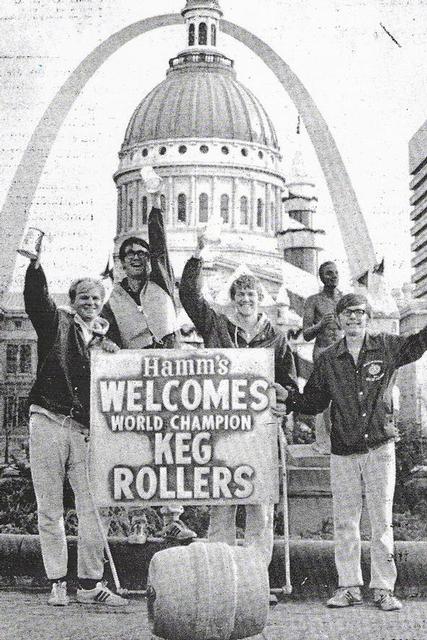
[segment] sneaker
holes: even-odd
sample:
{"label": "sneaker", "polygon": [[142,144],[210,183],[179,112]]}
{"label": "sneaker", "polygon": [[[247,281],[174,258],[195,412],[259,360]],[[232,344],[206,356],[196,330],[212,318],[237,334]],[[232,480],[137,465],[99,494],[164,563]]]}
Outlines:
{"label": "sneaker", "polygon": [[402,604],[393,594],[392,590],[380,589],[374,589],[374,603],[377,607],[383,611],[388,611],[399,610],[402,608]]}
{"label": "sneaker", "polygon": [[94,589],[87,590],[79,588],[77,591],[77,602],[84,604],[96,604],[116,607],[127,606],[130,602],[128,600],[114,593],[108,588],[104,582],[98,582]]}
{"label": "sneaker", "polygon": [[67,606],[69,603],[69,599],[67,595],[67,583],[58,581],[52,584],[52,588],[50,596],[48,600],[48,604],[54,606]]}
{"label": "sneaker", "polygon": [[327,601],[327,606],[336,608],[341,607],[345,607],[362,604],[363,601],[359,587],[341,587],[336,590],[334,595]]}
{"label": "sneaker", "polygon": [[192,530],[187,527],[182,521],[178,519],[170,522],[164,526],[160,533],[161,536],[166,538],[166,539],[178,541],[189,541],[193,539],[197,538],[197,534]]}
{"label": "sneaker", "polygon": [[144,525],[140,523],[136,523],[132,528],[130,533],[126,540],[127,544],[145,544],[147,541],[147,536]]}

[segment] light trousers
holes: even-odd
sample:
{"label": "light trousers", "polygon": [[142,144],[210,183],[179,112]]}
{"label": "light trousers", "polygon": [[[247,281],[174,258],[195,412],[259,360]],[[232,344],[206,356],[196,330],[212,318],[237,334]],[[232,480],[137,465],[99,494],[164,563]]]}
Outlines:
{"label": "light trousers", "polygon": [[[265,505],[245,505],[246,517],[245,537],[244,546],[254,545],[264,557],[268,565],[271,561],[273,549],[273,526],[274,504],[269,504]],[[236,505],[226,505],[222,506],[211,506],[209,527],[208,532],[208,542],[222,542],[232,545],[236,545]]]}
{"label": "light trousers", "polygon": [[87,460],[87,433],[74,427],[59,424],[44,414],[32,413],[30,417],[30,455],[31,471],[38,510],[38,524],[43,560],[47,576],[51,581],[67,575],[68,555],[64,523],[63,490],[64,480],[67,475],[74,493],[78,524],[78,577],[99,580],[103,577],[104,569],[103,541],[98,525],[91,499],[86,470]]}
{"label": "light trousers", "polygon": [[323,413],[316,415],[315,420],[315,442],[316,448],[320,453],[325,454],[329,454],[331,450],[331,444],[330,435],[331,429],[330,408],[328,407]]}
{"label": "light trousers", "polygon": [[371,526],[371,588],[386,589],[393,591],[397,574],[394,559],[394,549],[392,519],[392,513],[395,484],[395,441],[390,441],[366,453],[343,456],[331,454],[330,463],[334,518],[335,546],[335,561],[339,579],[339,587],[362,586],[360,524],[362,508],[362,482],[364,482],[366,499]]}

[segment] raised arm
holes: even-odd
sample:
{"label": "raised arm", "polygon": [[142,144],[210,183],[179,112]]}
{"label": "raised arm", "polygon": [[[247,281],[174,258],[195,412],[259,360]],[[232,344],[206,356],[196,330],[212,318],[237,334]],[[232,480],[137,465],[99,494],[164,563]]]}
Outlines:
{"label": "raised arm", "polygon": [[152,207],[149,215],[148,224],[148,236],[149,240],[151,269],[150,279],[165,290],[171,297],[174,301],[174,276],[168,253],[165,228],[160,202],[160,194],[156,193],[152,195]]}
{"label": "raised arm", "polygon": [[390,344],[394,353],[395,369],[415,361],[419,359],[424,354],[427,349],[427,325],[417,333],[405,337],[390,335],[386,335],[385,338]]}
{"label": "raised arm", "polygon": [[36,265],[36,261],[31,261],[27,269],[25,278],[24,293],[25,310],[29,317],[39,337],[48,334],[53,330],[57,320],[57,308],[54,301],[49,294],[47,282],[44,272],[41,265]]}
{"label": "raised arm", "polygon": [[38,336],[38,360],[39,366],[44,359],[51,347],[55,338],[58,322],[58,314],[56,306],[48,291],[48,287],[45,275],[41,266],[32,260],[26,271],[24,291],[25,310],[29,317]]}
{"label": "raised arm", "polygon": [[209,333],[213,320],[216,315],[215,311],[212,309],[201,293],[202,281],[202,273],[203,261],[201,257],[192,256],[187,262],[183,271],[180,285],[179,294],[181,302],[186,312],[193,322],[196,328],[203,337]]}

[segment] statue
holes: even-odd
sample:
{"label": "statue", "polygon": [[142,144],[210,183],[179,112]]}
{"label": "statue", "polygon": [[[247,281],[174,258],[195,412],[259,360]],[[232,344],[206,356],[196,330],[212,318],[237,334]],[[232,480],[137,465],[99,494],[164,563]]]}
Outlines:
{"label": "statue", "polygon": [[[337,287],[339,280],[339,276],[336,264],[330,261],[321,264],[318,272],[323,288],[320,292],[307,298],[304,308],[303,321],[303,335],[306,342],[315,339],[313,354],[313,362],[317,359],[320,353],[343,336],[339,325],[335,311],[336,304],[343,295]],[[330,419],[329,408],[321,414],[316,417],[316,440],[314,446],[319,453],[326,454],[330,453]]]}

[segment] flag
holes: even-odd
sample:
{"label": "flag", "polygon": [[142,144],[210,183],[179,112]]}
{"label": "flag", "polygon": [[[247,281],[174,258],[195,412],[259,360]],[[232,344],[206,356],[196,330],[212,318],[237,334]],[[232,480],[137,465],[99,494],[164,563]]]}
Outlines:
{"label": "flag", "polygon": [[359,284],[366,287],[368,286],[368,282],[369,270],[364,273],[358,278],[357,279],[358,284]]}
{"label": "flag", "polygon": [[379,275],[384,275],[384,257],[382,260],[373,267],[373,273],[375,273]]}
{"label": "flag", "polygon": [[111,253],[109,253],[108,259],[104,270],[100,275],[103,279],[107,279],[108,278],[114,281],[114,264]]}

